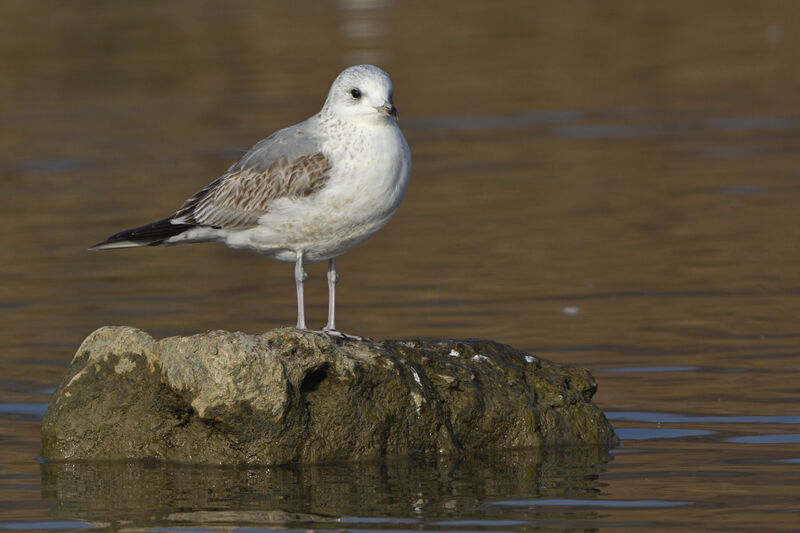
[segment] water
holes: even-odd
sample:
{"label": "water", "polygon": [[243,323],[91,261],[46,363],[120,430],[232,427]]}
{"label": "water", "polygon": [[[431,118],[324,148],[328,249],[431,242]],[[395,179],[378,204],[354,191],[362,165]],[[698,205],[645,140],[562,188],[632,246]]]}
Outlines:
{"label": "water", "polygon": [[[800,516],[800,396],[798,389],[800,221],[798,80],[800,22],[798,2],[529,2],[362,2],[274,4],[255,2],[140,4],[13,2],[0,4],[0,223],[3,241],[0,275],[0,530],[144,529],[166,531],[307,529],[487,531],[560,530],[797,530]],[[84,249],[116,231],[165,216],[265,134],[316,112],[333,77],[346,65],[365,61],[382,64],[395,78],[397,107],[414,156],[414,178],[406,201],[390,225],[368,243],[341,257],[337,321],[343,330],[380,339],[421,336],[493,338],[551,359],[590,368],[599,382],[598,401],[624,440],[617,450],[516,451],[469,458],[394,458],[381,463],[246,469],[154,464],[40,464],[38,444],[39,420],[80,340],[99,325],[134,325],[159,337],[221,328],[255,333],[295,322],[291,267],[213,244],[95,254]],[[325,265],[311,265],[306,297],[311,326],[322,326],[326,313]]]}

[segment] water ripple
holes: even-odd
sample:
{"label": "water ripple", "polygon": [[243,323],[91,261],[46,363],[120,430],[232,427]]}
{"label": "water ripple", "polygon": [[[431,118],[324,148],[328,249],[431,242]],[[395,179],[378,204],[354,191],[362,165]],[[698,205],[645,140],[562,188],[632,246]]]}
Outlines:
{"label": "water ripple", "polygon": [[18,530],[22,531],[33,530],[72,530],[102,527],[101,525],[77,521],[12,521],[10,522],[0,522],[0,529],[9,530]]}
{"label": "water ripple", "polygon": [[43,417],[48,405],[47,403],[0,403],[0,416],[5,416],[15,418],[31,420],[39,420]]}
{"label": "water ripple", "polygon": [[508,500],[492,502],[490,504],[512,507],[545,506],[564,506],[587,507],[616,508],[665,508],[691,505],[695,502],[685,501],[649,500],[590,500],[568,499],[543,499],[539,500]]}
{"label": "water ripple", "polygon": [[627,440],[643,440],[670,439],[694,437],[706,436],[715,434],[717,432],[705,430],[679,429],[670,428],[616,428],[616,433],[623,442]]}
{"label": "water ripple", "polygon": [[607,419],[614,421],[628,421],[658,423],[734,423],[757,424],[800,424],[800,415],[785,415],[769,416],[763,415],[739,416],[735,415],[727,416],[714,416],[691,415],[657,412],[635,411],[611,411],[606,413]]}
{"label": "water ripple", "polygon": [[725,442],[745,444],[793,444],[800,443],[800,434],[769,434],[765,435],[752,435],[727,438]]}

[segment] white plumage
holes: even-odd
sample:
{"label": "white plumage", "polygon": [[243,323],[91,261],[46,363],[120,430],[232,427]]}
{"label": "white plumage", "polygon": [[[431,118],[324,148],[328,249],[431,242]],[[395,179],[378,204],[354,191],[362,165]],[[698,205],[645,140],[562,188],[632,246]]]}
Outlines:
{"label": "white plumage", "polygon": [[334,324],[336,271],[335,258],[372,236],[385,225],[398,208],[407,190],[411,173],[411,153],[396,121],[392,83],[388,74],[371,64],[347,68],[334,81],[321,111],[305,121],[274,133],[254,146],[222,176],[188,199],[178,211],[164,220],[118,233],[91,248],[96,250],[215,241],[223,242],[233,248],[249,249],[279,261],[295,263],[295,276],[298,299],[298,328],[305,329],[303,297],[303,263],[329,260],[329,318],[323,332],[338,334]]}

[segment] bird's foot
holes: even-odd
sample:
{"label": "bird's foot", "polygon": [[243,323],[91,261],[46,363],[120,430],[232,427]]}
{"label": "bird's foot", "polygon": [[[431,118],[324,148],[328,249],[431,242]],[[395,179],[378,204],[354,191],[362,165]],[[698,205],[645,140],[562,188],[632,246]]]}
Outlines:
{"label": "bird's foot", "polygon": [[344,340],[367,341],[372,341],[372,339],[365,337],[354,335],[346,334],[337,330],[328,328],[327,327],[315,332],[316,333],[320,333],[332,337],[339,338]]}

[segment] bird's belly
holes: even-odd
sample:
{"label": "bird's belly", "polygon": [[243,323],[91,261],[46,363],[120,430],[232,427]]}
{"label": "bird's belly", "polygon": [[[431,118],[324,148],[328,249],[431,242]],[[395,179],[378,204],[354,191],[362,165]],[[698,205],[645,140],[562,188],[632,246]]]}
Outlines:
{"label": "bird's belly", "polygon": [[287,206],[288,212],[274,212],[263,216],[256,227],[232,235],[225,239],[226,244],[234,248],[249,248],[261,254],[280,261],[292,263],[296,261],[297,251],[302,251],[305,261],[309,263],[325,260],[339,255],[362,243],[381,229],[392,216],[396,208],[388,209],[383,206],[365,206],[353,205],[353,202],[338,202],[331,199],[323,203],[318,200],[311,206]]}
{"label": "bird's belly", "polygon": [[[226,238],[225,242],[231,247],[248,248],[280,261],[294,262],[299,251],[307,262],[315,262],[335,257],[362,243],[381,229],[398,209],[407,189],[411,170],[407,147],[399,132],[392,132],[385,147],[377,146],[376,152],[389,154],[399,152],[406,155],[399,157],[383,157],[366,164],[356,159],[337,168],[330,184],[316,194],[302,198],[282,198],[271,204],[269,211],[259,219],[257,226]],[[339,157],[348,162],[349,157]]]}

